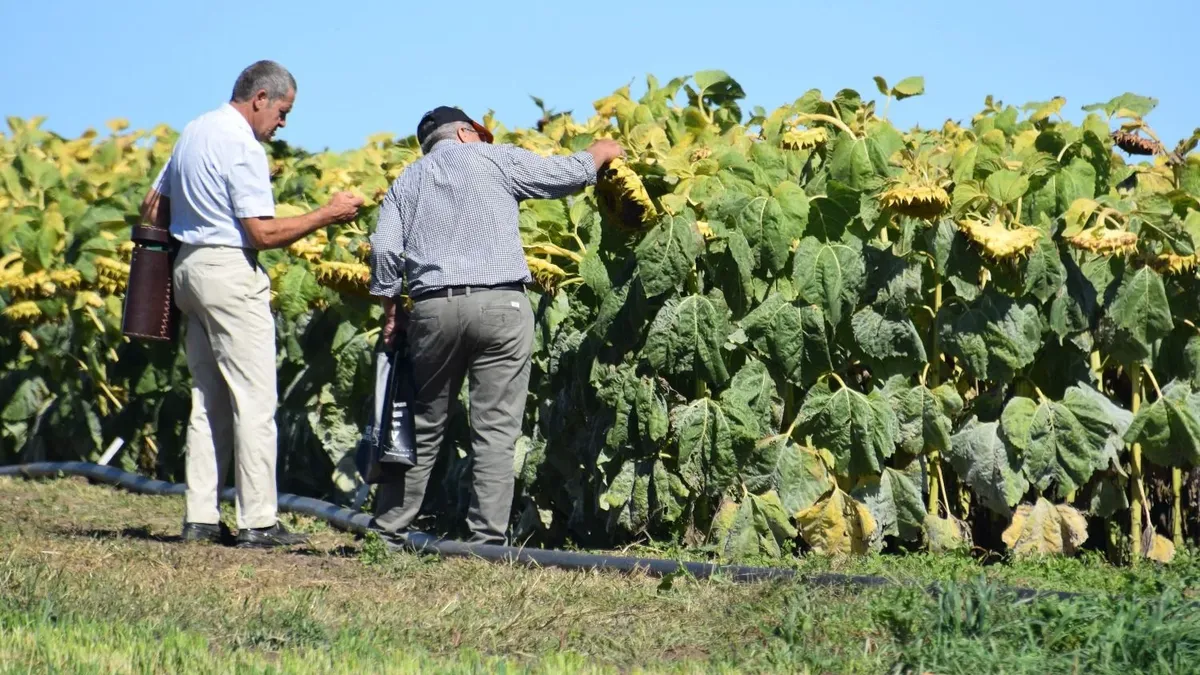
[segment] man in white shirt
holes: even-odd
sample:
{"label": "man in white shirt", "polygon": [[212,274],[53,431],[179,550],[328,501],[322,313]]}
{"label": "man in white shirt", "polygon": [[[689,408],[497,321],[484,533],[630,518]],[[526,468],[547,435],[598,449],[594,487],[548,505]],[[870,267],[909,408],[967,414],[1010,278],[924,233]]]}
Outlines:
{"label": "man in white shirt", "polygon": [[305,542],[307,538],[287,531],[277,520],[276,466],[277,434],[274,416],[277,404],[275,327],[270,307],[270,279],[257,260],[258,250],[285,247],[324,226],[354,220],[362,200],[346,192],[335,194],[329,203],[309,213],[291,218],[276,218],[265,143],[283,126],[296,98],[296,81],[286,69],[272,61],[260,61],[246,68],[236,80],[230,102],[195,119],[184,128],[167,163],[141,205],[144,221],[167,228],[180,245],[173,272],[176,304],[187,318],[185,350],[192,379],[192,408],[185,449],[187,486],[183,538],[187,541],[228,539],[229,533],[220,520],[218,493],[234,456],[238,547],[286,546]]}

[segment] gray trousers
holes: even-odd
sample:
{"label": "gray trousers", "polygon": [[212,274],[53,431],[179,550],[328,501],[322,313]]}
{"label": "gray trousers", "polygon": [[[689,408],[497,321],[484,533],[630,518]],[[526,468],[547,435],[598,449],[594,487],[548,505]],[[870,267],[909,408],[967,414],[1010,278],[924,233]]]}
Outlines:
{"label": "gray trousers", "polygon": [[467,523],[472,533],[471,542],[504,544],[513,499],[515,442],[520,436],[528,389],[534,318],[527,296],[521,291],[489,290],[466,295],[428,298],[416,302],[408,320],[407,337],[412,358],[415,393],[413,409],[416,446],[416,466],[407,471],[404,481],[379,485],[375,518],[377,526],[392,535],[405,532],[419,512],[432,468],[438,456],[452,404],[461,389],[463,378],[468,376],[473,481]]}

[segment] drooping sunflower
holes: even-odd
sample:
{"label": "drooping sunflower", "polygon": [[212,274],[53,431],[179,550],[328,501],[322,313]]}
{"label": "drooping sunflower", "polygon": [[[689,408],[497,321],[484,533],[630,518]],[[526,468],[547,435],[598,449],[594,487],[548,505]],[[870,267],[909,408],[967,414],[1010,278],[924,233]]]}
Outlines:
{"label": "drooping sunflower", "polygon": [[958,221],[959,229],[990,258],[998,260],[1012,260],[1025,255],[1032,251],[1043,233],[1037,228],[1021,225],[1011,227],[995,217],[988,221],[971,216]]}
{"label": "drooping sunflower", "polygon": [[287,247],[287,251],[292,255],[310,262],[316,262],[320,260],[328,243],[328,236],[323,229],[315,232],[308,236],[294,242]]}
{"label": "drooping sunflower", "polygon": [[625,231],[641,231],[650,226],[658,216],[657,210],[640,177],[620,157],[613,160],[602,170],[597,178],[595,193],[600,212],[605,222],[610,223]]}
{"label": "drooping sunflower", "polygon": [[1111,137],[1116,145],[1130,155],[1155,155],[1160,149],[1160,145],[1152,139],[1144,137],[1133,131],[1123,129],[1112,132]]}
{"label": "drooping sunflower", "polygon": [[526,260],[534,281],[544,293],[553,294],[564,280],[568,279],[569,275],[566,271],[557,265],[547,260],[530,255],[526,255]]}
{"label": "drooping sunflower", "polygon": [[1197,261],[1195,255],[1178,255],[1174,253],[1164,253],[1157,256],[1151,263],[1155,270],[1163,274],[1180,274],[1194,270],[1196,267]]}
{"label": "drooping sunflower", "polygon": [[1085,229],[1073,236],[1065,237],[1066,241],[1073,247],[1104,256],[1109,256],[1134,252],[1137,248],[1138,236],[1134,233],[1118,228],[1113,228],[1101,223]]}
{"label": "drooping sunflower", "polygon": [[910,217],[928,220],[934,219],[945,213],[951,205],[951,198],[945,188],[931,181],[919,180],[907,183],[897,182],[880,194],[879,200],[883,207]]}
{"label": "drooping sunflower", "polygon": [[130,270],[130,264],[104,256],[95,256],[94,261],[98,274],[97,285],[101,290],[110,293],[117,293],[123,291],[126,287]]}
{"label": "drooping sunflower", "polygon": [[942,216],[951,208],[951,197],[947,189],[951,182],[946,175],[945,170],[933,164],[929,152],[920,152],[911,145],[901,153],[896,163],[903,171],[898,175],[888,178],[883,190],[878,196],[879,202],[884,209],[909,217],[930,221]]}
{"label": "drooping sunflower", "polygon": [[827,129],[823,127],[805,128],[793,128],[783,133],[780,142],[785,149],[798,150],[808,150],[819,146],[827,142],[829,137]]}
{"label": "drooping sunflower", "polygon": [[321,261],[313,266],[314,275],[318,283],[342,294],[364,296],[369,295],[370,269],[366,264],[354,262]]}
{"label": "drooping sunflower", "polygon": [[41,297],[50,297],[54,295],[57,289],[50,276],[46,271],[40,270],[29,274],[18,274],[8,275],[0,284],[0,288],[8,289],[14,300]]}
{"label": "drooping sunflower", "polygon": [[49,272],[49,280],[53,283],[62,288],[68,290],[75,290],[82,284],[82,275],[78,270],[68,268],[66,269],[60,269]]}
{"label": "drooping sunflower", "polygon": [[2,312],[3,316],[15,322],[22,323],[35,323],[42,319],[44,315],[37,303],[31,300],[25,300],[8,305]]}

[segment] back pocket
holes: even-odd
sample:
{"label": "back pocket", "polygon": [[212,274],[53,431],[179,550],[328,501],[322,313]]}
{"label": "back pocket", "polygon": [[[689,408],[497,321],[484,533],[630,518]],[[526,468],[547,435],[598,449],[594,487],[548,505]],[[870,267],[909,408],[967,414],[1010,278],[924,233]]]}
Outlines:
{"label": "back pocket", "polygon": [[510,303],[489,305],[481,308],[481,325],[500,328],[517,327],[522,324],[523,318],[520,305],[516,300]]}

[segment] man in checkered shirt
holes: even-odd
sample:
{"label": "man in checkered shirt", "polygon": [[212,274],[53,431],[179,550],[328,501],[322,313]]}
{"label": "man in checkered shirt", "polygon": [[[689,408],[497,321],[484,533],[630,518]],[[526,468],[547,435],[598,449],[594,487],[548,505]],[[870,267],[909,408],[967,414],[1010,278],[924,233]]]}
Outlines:
{"label": "man in checkered shirt", "polygon": [[[561,198],[595,183],[597,169],[625,153],[614,140],[602,140],[571,156],[544,157],[510,145],[492,145],[492,134],[457,108],[439,107],[422,116],[416,133],[425,156],[404,170],[381,202],[376,230],[372,236],[370,293],[382,299],[385,312],[384,343],[406,338],[413,368],[416,462],[401,482],[380,484],[373,526],[386,536],[404,535],[420,509],[431,469],[441,446],[449,410],[468,374],[473,460],[473,491],[467,519],[472,542],[504,544],[512,504],[514,445],[520,434],[528,386],[534,317],[524,289],[531,280],[517,223],[520,200]],[[414,305],[409,315],[395,303],[405,285]]]}

